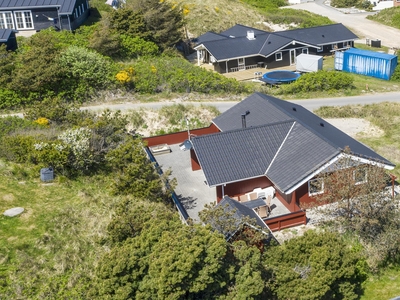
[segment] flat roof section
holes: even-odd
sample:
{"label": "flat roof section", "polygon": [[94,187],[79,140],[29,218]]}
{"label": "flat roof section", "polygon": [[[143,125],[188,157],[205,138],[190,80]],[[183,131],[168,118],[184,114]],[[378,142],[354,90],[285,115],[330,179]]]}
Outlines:
{"label": "flat roof section", "polygon": [[170,178],[177,178],[177,187],[175,188],[175,192],[190,217],[196,222],[200,222],[198,215],[199,212],[204,209],[205,204],[216,202],[216,188],[211,188],[205,183],[206,179],[202,170],[192,171],[190,160],[190,151],[184,151],[180,149],[178,144],[173,145],[169,145],[171,149],[170,153],[163,154],[155,156],[155,158],[164,172],[170,168],[172,171]]}

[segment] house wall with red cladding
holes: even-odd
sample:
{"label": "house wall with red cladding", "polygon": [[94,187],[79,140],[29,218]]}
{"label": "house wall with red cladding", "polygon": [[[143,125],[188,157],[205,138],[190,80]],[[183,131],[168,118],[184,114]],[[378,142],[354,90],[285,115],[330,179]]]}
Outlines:
{"label": "house wall with red cladding", "polygon": [[[265,188],[271,186],[273,186],[272,182],[267,178],[264,176],[262,177],[261,177],[245,180],[238,182],[227,184],[224,188],[224,194],[229,196],[232,197],[239,196],[252,191],[256,188]],[[222,187],[218,185],[217,190],[217,202],[219,202],[222,198],[223,197],[222,192]]]}
{"label": "house wall with red cladding", "polygon": [[[149,147],[162,144],[168,144],[170,145],[175,144],[179,144],[183,142],[187,139],[188,139],[188,132],[186,131],[182,131],[180,132],[172,133],[158,136],[148,137],[143,138],[143,140],[147,142],[147,146]],[[219,132],[218,128],[213,124],[212,124],[208,127],[197,129],[190,130],[190,134],[194,136],[199,136],[207,134],[215,133]]]}

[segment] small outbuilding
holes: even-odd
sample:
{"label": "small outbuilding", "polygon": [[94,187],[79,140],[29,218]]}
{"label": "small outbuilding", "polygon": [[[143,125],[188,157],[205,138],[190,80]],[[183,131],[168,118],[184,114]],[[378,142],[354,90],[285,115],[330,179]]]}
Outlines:
{"label": "small outbuilding", "polygon": [[306,54],[302,53],[303,54],[298,55],[296,59],[296,70],[299,72],[317,72],[318,70],[322,70],[323,66],[323,58],[322,56]]}
{"label": "small outbuilding", "polygon": [[370,76],[382,79],[389,80],[395,70],[398,63],[398,59],[396,55],[394,55],[383,53],[353,48],[350,48],[349,50],[342,52],[336,52],[335,57],[335,70],[341,70],[362,75]]}

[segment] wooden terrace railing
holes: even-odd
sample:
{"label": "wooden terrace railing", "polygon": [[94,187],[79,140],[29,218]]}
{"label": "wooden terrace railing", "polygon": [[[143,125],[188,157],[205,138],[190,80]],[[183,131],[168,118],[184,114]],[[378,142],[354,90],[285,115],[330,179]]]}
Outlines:
{"label": "wooden terrace railing", "polygon": [[264,221],[271,231],[278,231],[282,229],[288,228],[301,225],[305,225],[307,222],[306,216],[306,212],[302,210],[300,211],[291,213],[270,218],[265,219]]}

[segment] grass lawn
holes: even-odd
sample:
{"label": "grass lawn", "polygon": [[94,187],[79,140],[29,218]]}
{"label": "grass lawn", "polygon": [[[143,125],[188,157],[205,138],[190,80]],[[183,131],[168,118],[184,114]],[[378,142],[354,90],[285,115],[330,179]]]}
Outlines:
{"label": "grass lawn", "polygon": [[[39,180],[39,174],[21,166],[6,164],[0,160],[0,208],[1,212],[13,207],[22,207],[26,210],[19,216],[11,218],[0,214],[0,299],[30,299],[34,295],[42,295],[45,300],[47,293],[69,288],[73,286],[83,289],[94,270],[93,267],[98,258],[105,250],[99,242],[105,235],[106,227],[112,216],[113,206],[119,199],[108,195],[106,182],[99,178],[82,178],[72,181],[60,178],[50,183],[44,183]],[[40,291],[34,290],[40,287]],[[71,295],[72,299],[77,295]]]}
{"label": "grass lawn", "polygon": [[397,296],[400,296],[400,270],[396,269],[389,269],[382,271],[381,275],[372,276],[365,282],[364,287],[365,287],[364,294],[360,299],[363,300],[369,300],[386,299],[388,300]]}

